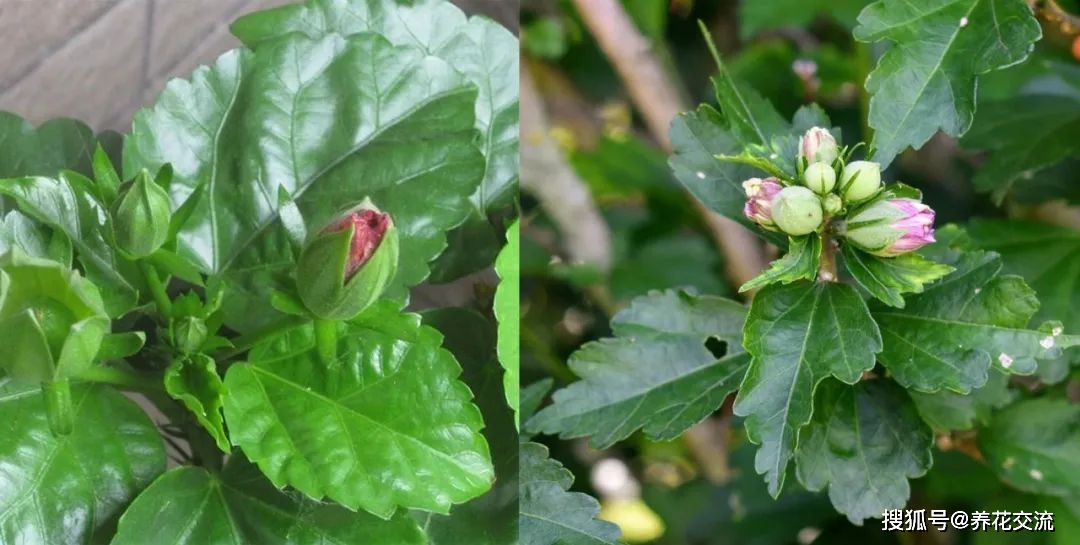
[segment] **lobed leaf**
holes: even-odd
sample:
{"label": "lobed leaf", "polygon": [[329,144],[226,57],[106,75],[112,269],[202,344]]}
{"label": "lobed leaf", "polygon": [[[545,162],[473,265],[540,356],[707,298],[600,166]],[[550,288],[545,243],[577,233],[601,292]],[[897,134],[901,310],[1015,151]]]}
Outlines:
{"label": "lobed leaf", "polygon": [[403,512],[387,521],[362,512],[352,512],[340,506],[313,501],[297,494],[278,490],[249,462],[241,456],[232,456],[220,475],[211,474],[201,467],[185,466],[175,468],[162,475],[137,497],[121,518],[118,533],[110,545],[202,545],[214,543],[249,543],[291,545],[315,543],[362,543],[366,545],[423,545],[427,543],[420,528]]}
{"label": "lobed leaf", "polygon": [[755,460],[755,469],[764,475],[771,494],[776,498],[782,489],[787,467],[799,442],[800,429],[810,421],[813,409],[813,396],[819,382],[830,376],[848,384],[858,381],[863,372],[873,368],[876,354],[882,347],[882,337],[863,300],[851,286],[832,282],[815,283],[800,281],[786,285],[773,284],[765,287],[754,298],[744,329],[744,345],[753,358],[740,388],[734,407],[735,414],[746,417],[745,426],[750,441],[760,445]]}
{"label": "lobed leaf", "polygon": [[[527,428],[531,432],[558,433],[563,437],[590,436],[590,444],[597,448],[603,448],[627,437],[639,428],[656,440],[673,439],[717,409],[742,378],[749,359],[740,349],[740,330],[747,311],[742,305],[722,298],[693,295],[683,291],[671,290],[640,297],[613,318],[611,327],[617,336],[584,345],[570,357],[569,366],[582,380],[554,393],[553,404],[543,409],[528,421]],[[710,337],[727,344],[727,353],[721,357],[713,354],[705,344]]]}
{"label": "lobed leaf", "polygon": [[350,323],[339,323],[338,364],[328,367],[322,364],[316,352],[312,325],[302,325],[253,348],[246,363],[232,365],[226,375],[225,416],[232,440],[278,487],[289,485],[315,499],[330,498],[351,509],[362,508],[382,518],[389,518],[399,506],[447,514],[451,505],[476,497],[490,488],[493,474],[487,443],[478,430],[484,425],[468,388],[457,379],[462,370],[452,355],[440,347],[443,337],[433,328],[421,325],[417,315],[399,314],[393,301],[385,301],[368,309]]}
{"label": "lobed leaf", "polygon": [[581,493],[568,491],[574,479],[573,475],[558,462],[550,458],[546,446],[534,443],[523,443],[520,448],[521,458],[521,501],[519,527],[522,545],[615,545],[620,536],[619,528],[613,524],[595,519],[600,507],[595,499]]}
{"label": "lobed leaf", "polygon": [[887,305],[902,309],[905,305],[903,293],[922,293],[925,284],[932,283],[953,271],[953,267],[931,261],[915,253],[908,253],[890,258],[880,258],[866,253],[847,243],[841,247],[846,267],[856,281],[873,296]]}
{"label": "lobed leaf", "polygon": [[520,319],[520,264],[519,260],[520,236],[519,222],[515,221],[506,231],[507,243],[496,258],[495,270],[500,279],[495,295],[493,311],[498,322],[498,359],[505,370],[504,379],[504,389],[507,402],[515,412],[515,424],[518,424],[518,412],[520,393],[519,379],[520,375],[520,339],[519,335]]}
{"label": "lobed leaf", "polygon": [[181,402],[195,417],[198,422],[212,437],[219,449],[226,453],[231,453],[231,446],[224,428],[222,409],[225,392],[224,383],[218,373],[215,360],[203,353],[174,359],[165,370],[164,383],[166,392],[173,398]]}
{"label": "lobed leaf", "polygon": [[799,280],[814,280],[817,275],[822,249],[822,242],[820,236],[815,233],[806,236],[789,238],[788,251],[784,256],[772,262],[769,268],[756,277],[743,284],[739,289],[740,293],[775,283],[782,283],[786,284]]}
{"label": "lobed leaf", "polygon": [[834,380],[825,380],[815,395],[813,419],[800,433],[799,447],[796,457],[798,479],[810,490],[818,491],[828,487],[828,495],[836,509],[856,525],[861,525],[866,518],[879,518],[886,510],[904,508],[910,496],[909,479],[923,476],[932,464],[933,433],[922,421],[912,402],[902,388],[888,380],[868,380],[849,386]]}
{"label": "lobed leaf", "polygon": [[1024,0],[913,0],[902,2],[880,0],[861,11],[854,33],[855,39],[865,42],[890,41],[891,45],[867,79],[865,88],[872,94],[868,123],[874,130],[874,161],[887,165],[908,146],[919,148],[939,129],[952,136],[960,136],[970,128],[974,119],[977,81],[979,75],[1019,63],[1026,59],[1041,35],[1041,28]]}

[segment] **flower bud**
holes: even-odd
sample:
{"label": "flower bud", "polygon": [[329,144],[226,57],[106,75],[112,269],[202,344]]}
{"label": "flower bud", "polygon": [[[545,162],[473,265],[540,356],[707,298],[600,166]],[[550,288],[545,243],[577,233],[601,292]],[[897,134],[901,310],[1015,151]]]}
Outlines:
{"label": "flower bud", "polygon": [[776,227],[772,217],[772,203],[774,198],[783,188],[778,179],[770,177],[763,180],[759,178],[751,178],[742,183],[748,199],[744,206],[744,214],[748,218],[767,230],[775,231]]}
{"label": "flower bud", "polygon": [[884,257],[891,257],[912,251],[924,245],[935,241],[933,225],[935,213],[930,207],[916,200],[904,198],[894,198],[877,202],[862,210],[847,219],[844,237],[857,247],[871,254]]}
{"label": "flower bud", "polygon": [[778,193],[772,204],[772,218],[781,231],[793,236],[804,235],[816,231],[821,225],[823,218],[822,207],[818,196],[805,187],[794,186],[785,188]]}
{"label": "flower bud", "polygon": [[390,216],[375,206],[366,198],[363,203],[340,214],[307,243],[300,256],[297,269],[297,286],[300,297],[307,309],[318,318],[332,320],[346,320],[354,317],[380,297],[396,272],[398,259],[398,234]]}
{"label": "flower bud", "polygon": [[855,161],[845,165],[841,175],[840,190],[841,197],[847,204],[862,202],[877,194],[881,186],[881,177],[880,164],[868,161]]}
{"label": "flower bud", "polygon": [[825,214],[834,215],[841,211],[843,207],[842,199],[836,194],[831,193],[822,197],[822,204]]}
{"label": "flower bud", "polygon": [[837,143],[835,139],[827,129],[819,127],[813,127],[800,137],[799,144],[799,158],[805,158],[808,163],[812,163],[821,162],[831,164],[837,159],[839,152]]}
{"label": "flower bud", "polygon": [[196,354],[206,341],[209,334],[206,323],[202,319],[192,316],[186,316],[175,322],[173,326],[172,339],[173,346],[183,354]]}
{"label": "flower bud", "polygon": [[822,162],[816,162],[810,164],[806,169],[804,173],[803,180],[805,185],[817,194],[822,195],[829,193],[835,185],[836,179],[836,173],[830,164]]}
{"label": "flower bud", "polygon": [[166,191],[154,182],[147,171],[143,170],[135,178],[127,188],[121,192],[112,210],[114,234],[118,248],[133,258],[145,257],[153,253],[164,244],[169,232],[171,209],[170,199]]}

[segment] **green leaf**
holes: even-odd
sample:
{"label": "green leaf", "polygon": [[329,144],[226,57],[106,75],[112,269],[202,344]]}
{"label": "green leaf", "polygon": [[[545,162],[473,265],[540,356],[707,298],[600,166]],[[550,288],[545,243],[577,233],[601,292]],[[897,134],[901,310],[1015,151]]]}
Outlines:
{"label": "green leaf", "polygon": [[[641,428],[652,438],[665,441],[674,438],[716,410],[742,379],[749,358],[740,349],[740,332],[746,313],[745,307],[730,300],[672,290],[638,298],[611,320],[615,337],[586,344],[569,357],[569,366],[582,380],[554,393],[552,405],[540,411],[526,424],[531,432],[560,433],[564,438],[589,436],[592,447],[605,448]],[[727,354],[719,357],[707,349],[706,342],[710,337],[727,344]]]}
{"label": "green leaf", "polygon": [[933,433],[923,422],[904,390],[889,380],[862,381],[850,387],[830,379],[821,384],[815,397],[813,420],[801,431],[796,459],[798,479],[810,490],[819,491],[828,486],[829,497],[835,507],[853,523],[859,525],[867,518],[880,517],[886,510],[904,508],[910,496],[909,479],[923,476],[932,464]]}
{"label": "green leaf", "polygon": [[595,518],[599,511],[599,505],[596,500],[582,493],[568,491],[575,477],[557,461],[550,458],[547,447],[534,443],[522,443],[521,448],[521,497],[519,527],[522,545],[615,545],[620,536],[619,528],[615,525]]}
{"label": "green leaf", "polygon": [[476,128],[481,135],[481,147],[486,159],[483,182],[470,197],[480,215],[510,204],[515,196],[518,174],[518,75],[519,51],[517,39],[507,29],[484,17],[468,18],[452,3],[441,0],[419,0],[406,5],[395,0],[311,0],[301,5],[290,5],[245,15],[232,24],[231,31],[246,45],[258,48],[262,42],[294,32],[301,32],[311,38],[319,39],[333,33],[347,36],[366,32],[379,33],[395,45],[416,47],[447,62],[480,90],[475,106]]}
{"label": "green leaf", "polygon": [[856,281],[874,297],[891,306],[903,309],[905,305],[903,293],[921,293],[925,285],[941,278],[953,271],[952,267],[931,261],[915,253],[908,253],[890,258],[880,258],[866,253],[847,243],[841,247],[846,267]]}
{"label": "green leaf", "polygon": [[496,290],[494,302],[494,313],[498,323],[498,358],[505,370],[504,379],[504,387],[508,405],[515,410],[515,424],[519,424],[517,412],[519,404],[520,350],[519,326],[520,322],[520,264],[519,260],[520,236],[519,222],[515,221],[507,230],[506,235],[507,243],[496,259],[495,270],[500,278],[500,282]]}
{"label": "green leaf", "polygon": [[17,210],[10,210],[0,221],[0,256],[17,247],[29,256],[53,260],[70,267],[72,260],[72,249],[71,242],[64,233],[55,231],[43,224],[35,221],[26,215]]}
{"label": "green leaf", "polygon": [[317,543],[362,543],[366,545],[422,545],[427,543],[417,525],[403,512],[386,522],[364,512],[352,512],[340,506],[313,501],[298,494],[279,491],[259,473],[257,468],[241,456],[232,456],[220,475],[214,475],[199,467],[186,466],[175,468],[162,475],[137,497],[121,518],[118,533],[110,545],[202,545],[218,543],[302,544]]}
{"label": "green leaf", "polygon": [[436,328],[445,335],[444,345],[462,364],[462,379],[474,393],[485,423],[484,435],[490,446],[495,469],[495,484],[488,492],[461,505],[454,506],[448,516],[424,512],[413,512],[414,516],[425,530],[430,545],[457,545],[464,542],[473,545],[504,545],[517,542],[518,480],[519,442],[514,411],[505,403],[504,374],[496,355],[496,324],[476,311],[459,306],[423,312],[423,322]]}
{"label": "green leaf", "polygon": [[91,129],[83,123],[70,119],[55,119],[44,122],[36,128],[15,114],[0,111],[0,141],[4,142],[0,149],[0,178],[35,176],[55,176],[61,169],[70,169],[85,174],[91,173],[91,153],[94,148],[95,138]]}
{"label": "green leaf", "polygon": [[326,497],[353,509],[361,508],[387,519],[399,506],[447,514],[451,505],[478,496],[490,488],[493,472],[486,442],[479,431],[483,423],[468,388],[456,379],[462,370],[451,354],[440,348],[442,336],[431,327],[421,326],[418,315],[397,313],[395,303],[386,301],[369,308],[352,322],[339,324],[338,366],[328,368],[319,362],[312,326],[304,324],[253,348],[246,363],[231,366],[226,375],[225,415],[233,442],[278,486],[290,485],[317,500]]}
{"label": "green leaf", "polygon": [[975,251],[959,254],[952,264],[957,270],[919,295],[908,298],[905,309],[875,308],[873,314],[881,329],[885,345],[879,359],[888,369],[892,377],[907,388],[923,392],[935,392],[942,388],[964,394],[985,384],[991,364],[1007,373],[1026,375],[1036,372],[1038,359],[1057,358],[1063,348],[1077,344],[1077,337],[1027,329],[1027,325],[1038,306],[1035,294],[1018,276],[999,275],[1002,265],[996,253]]}
{"label": "green leaf", "polygon": [[996,415],[989,426],[978,433],[978,444],[990,467],[1005,481],[1018,489],[1033,493],[1060,496],[1080,496],[1080,407],[1068,400],[1046,397],[1021,401],[1011,405]]}
{"label": "green leaf", "polygon": [[814,280],[817,275],[822,249],[821,237],[816,234],[811,234],[807,236],[789,238],[788,251],[784,256],[772,262],[768,269],[756,277],[743,284],[739,289],[741,293],[770,284],[779,283],[788,284],[797,280]]}
{"label": "green leaf", "polygon": [[521,391],[519,412],[522,419],[527,420],[531,418],[540,407],[554,385],[554,379],[549,377],[535,382],[523,388]]}
{"label": "green leaf", "polygon": [[165,371],[164,383],[166,391],[171,397],[181,402],[196,418],[199,423],[210,435],[221,450],[226,453],[230,453],[232,449],[224,429],[224,422],[222,414],[222,408],[225,389],[223,382],[217,371],[215,359],[203,354],[196,354],[189,357],[183,357],[173,360]]}
{"label": "green leaf", "polygon": [[129,279],[136,275],[132,264],[123,260],[109,243],[108,226],[106,222],[106,211],[94,195],[91,180],[73,172],[62,172],[59,179],[40,177],[14,178],[0,180],[0,193],[15,199],[22,213],[66,235],[76,250],[87,276],[100,290],[108,315],[118,317],[135,307],[137,300],[137,287]]}
{"label": "green leaf", "polygon": [[50,432],[40,389],[0,379],[0,414],[4,415],[0,428],[0,464],[4,467],[3,484],[0,488],[0,543],[86,544],[103,542],[111,536],[118,516],[125,506],[165,468],[165,454],[163,444],[154,425],[134,403],[109,387],[72,385],[72,396],[75,423],[69,436],[56,437]]}
{"label": "green leaf", "polygon": [[866,81],[866,89],[873,95],[870,102],[869,125],[875,130],[873,145],[876,149],[873,159],[885,165],[908,146],[919,148],[939,129],[952,136],[960,136],[970,128],[975,114],[976,83],[979,75],[1019,63],[1028,57],[1034,44],[1041,36],[1041,29],[1027,4],[1020,0],[915,0],[904,2],[881,0],[869,6],[860,13],[854,35],[857,40],[867,42],[886,40],[892,43]]}
{"label": "green leaf", "polygon": [[970,131],[964,136],[963,145],[968,148],[988,151],[987,160],[980,167],[974,178],[976,188],[983,191],[993,191],[999,198],[1018,184],[1024,184],[1041,170],[1054,165],[1067,158],[1078,156],[1074,142],[1080,139],[1080,98],[1050,95],[1028,95],[983,104]]}
{"label": "green leaf", "polygon": [[909,394],[923,420],[934,429],[938,431],[965,430],[970,429],[977,425],[989,422],[993,409],[1007,405],[1014,397],[1009,388],[1009,374],[992,367],[987,382],[981,387],[973,389],[970,394],[961,394],[944,389],[932,393],[928,393],[911,390]]}
{"label": "green leaf", "polygon": [[386,296],[404,302],[407,288],[420,282],[428,275],[428,262],[445,247],[445,232],[463,222],[473,209],[468,200],[484,175],[483,157],[473,144],[476,89],[449,65],[414,48],[396,47],[377,35],[362,34],[346,39],[334,34],[315,41],[295,34],[260,44],[256,51],[235,50],[220,56],[213,65],[198,69],[189,80],[173,80],[153,108],[139,111],[124,149],[125,173],[171,163],[175,173],[170,189],[175,209],[196,194],[189,219],[179,233],[177,253],[229,287],[224,309],[229,326],[249,331],[270,321],[275,316],[268,302],[273,289],[291,287],[296,255],[287,226],[280,220],[280,193],[288,194],[309,226],[323,224],[345,204],[367,197],[392,216],[400,234],[400,264]]}
{"label": "green leaf", "polygon": [[1006,272],[1023,276],[1026,281],[1037,293],[1041,304],[1034,317],[1034,321],[1061,320],[1070,330],[1080,327],[1080,233],[1074,229],[1021,220],[998,220],[979,217],[967,226],[966,231],[977,246],[1000,254]]}
{"label": "green leaf", "polygon": [[724,65],[711,41],[711,36],[703,22],[699,21],[699,25],[707,41],[717,66],[717,74],[711,78],[720,109],[728,123],[732,135],[744,145],[755,144],[768,144],[774,135],[786,134],[791,127],[775,109],[771,103],[754,90],[734,78]]}
{"label": "green leaf", "polygon": [[755,459],[755,469],[764,475],[770,492],[775,497],[780,494],[788,464],[799,441],[799,430],[811,420],[814,392],[819,382],[830,376],[850,385],[858,381],[863,372],[873,368],[876,354],[882,347],[881,336],[862,299],[851,286],[832,282],[814,283],[801,281],[792,284],[767,286],[754,297],[744,328],[744,345],[753,358],[740,388],[734,407],[735,414],[746,417],[745,425],[749,439],[760,446]]}
{"label": "green leaf", "polygon": [[748,38],[762,30],[779,28],[787,26],[807,26],[820,16],[828,16],[848,29],[855,25],[858,14],[870,1],[865,0],[772,0],[768,2],[756,1],[740,2],[739,7],[739,29],[743,39]]}

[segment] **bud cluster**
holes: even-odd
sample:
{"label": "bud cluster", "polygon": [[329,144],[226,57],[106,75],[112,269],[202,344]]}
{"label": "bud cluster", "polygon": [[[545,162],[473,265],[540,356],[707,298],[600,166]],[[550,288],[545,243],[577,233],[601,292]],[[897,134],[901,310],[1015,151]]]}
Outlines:
{"label": "bud cluster", "polygon": [[835,233],[862,250],[883,257],[890,257],[911,251],[933,241],[934,211],[916,199],[895,197],[883,193],[880,164],[870,161],[848,161],[853,149],[841,148],[828,129],[813,127],[800,137],[795,180],[785,180],[775,177],[749,179],[742,183],[747,197],[743,213],[762,228],[796,237],[820,231],[831,225],[835,227]]}

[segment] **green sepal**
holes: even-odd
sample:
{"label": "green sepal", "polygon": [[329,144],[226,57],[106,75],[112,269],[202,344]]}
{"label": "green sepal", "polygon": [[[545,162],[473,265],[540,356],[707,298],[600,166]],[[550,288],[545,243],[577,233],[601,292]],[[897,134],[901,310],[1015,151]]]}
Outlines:
{"label": "green sepal", "polygon": [[50,429],[55,436],[66,436],[72,432],[74,423],[74,413],[72,406],[70,383],[66,378],[61,380],[42,382],[42,393],[45,404],[46,414]]}

